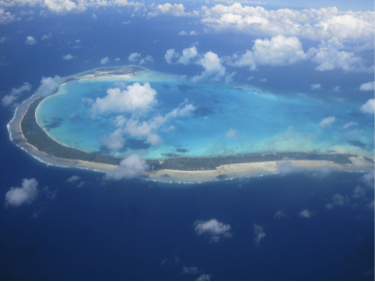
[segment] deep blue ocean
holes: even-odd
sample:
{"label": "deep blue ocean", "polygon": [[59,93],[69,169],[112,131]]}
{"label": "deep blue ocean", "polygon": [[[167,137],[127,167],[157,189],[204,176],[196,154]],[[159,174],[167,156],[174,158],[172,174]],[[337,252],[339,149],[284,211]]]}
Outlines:
{"label": "deep blue ocean", "polygon": [[[374,199],[374,190],[363,181],[363,173],[331,173],[326,176],[312,173],[303,173],[190,185],[156,183],[138,179],[115,181],[105,181],[100,173],[47,166],[37,161],[10,142],[6,126],[13,115],[13,108],[0,108],[0,225],[0,280],[195,280],[204,274],[212,280],[374,280],[374,208],[369,206]],[[203,30],[194,20],[188,23],[182,18],[152,19],[148,21],[109,11],[98,12],[98,21],[91,20],[91,13],[45,18],[35,16],[35,20],[28,22],[24,20],[0,27],[0,35],[9,38],[1,47],[1,61],[11,63],[0,67],[1,97],[27,81],[33,85],[32,92],[23,93],[20,101],[29,96],[36,90],[42,77],[58,75],[62,77],[99,67],[101,58],[109,56],[111,61],[108,66],[126,64],[128,55],[133,52],[152,55],[155,63],[145,66],[158,71],[191,76],[199,74],[203,69],[196,64],[187,67],[167,65],[163,57],[167,49],[174,48],[179,51],[199,41],[198,48],[201,53],[212,50],[220,56],[227,56],[238,50],[242,53],[253,44],[254,39],[235,34],[202,34]],[[238,83],[248,83],[249,76],[254,76],[251,84],[276,94],[284,95],[301,92],[331,99],[337,97],[363,105],[374,93],[359,93],[358,86],[373,79],[373,74],[345,73],[341,71],[316,72],[308,61],[283,68],[262,67],[254,73],[244,69],[227,69],[236,72]],[[35,178],[38,182],[39,195],[33,203],[15,208],[5,205],[5,194],[12,187],[19,187],[24,178]],[[231,237],[212,244],[208,236],[196,235],[195,221],[205,221],[213,219],[230,226]],[[325,208],[337,193],[345,198],[344,205],[334,205],[332,209]],[[195,37],[182,37],[177,34],[183,29],[190,30],[194,29],[200,34]],[[39,42],[33,46],[24,44],[27,35],[34,35]],[[352,196],[357,185],[365,188],[365,194],[357,198]],[[320,82],[324,90],[312,93],[309,85]],[[51,32],[53,36],[49,42],[40,40],[41,36]],[[69,53],[77,57],[68,62],[60,58]],[[257,227],[266,235],[257,243]],[[298,214],[307,209],[312,216],[306,219]],[[78,38],[83,48],[71,49]],[[66,181],[73,176],[79,176],[79,181],[72,183]],[[303,44],[305,50],[315,44],[306,40]],[[373,61],[373,50],[363,55]],[[331,91],[339,84],[343,92]],[[122,62],[114,63],[115,57],[121,57]],[[276,212],[282,212],[283,217],[275,218]],[[128,26],[121,23],[128,20],[132,21]],[[268,83],[259,82],[263,78],[267,78]],[[369,147],[373,151],[372,138]]]}

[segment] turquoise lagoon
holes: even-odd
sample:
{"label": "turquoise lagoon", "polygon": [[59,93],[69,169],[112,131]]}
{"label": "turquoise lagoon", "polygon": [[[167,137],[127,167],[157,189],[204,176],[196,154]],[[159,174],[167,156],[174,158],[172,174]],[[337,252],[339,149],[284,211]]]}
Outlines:
{"label": "turquoise lagoon", "polygon": [[[374,127],[373,116],[360,112],[361,105],[344,99],[330,98],[318,98],[312,93],[269,93],[248,85],[239,85],[235,83],[204,82],[194,83],[187,79],[172,75],[150,71],[145,71],[128,78],[111,77],[70,81],[61,85],[57,93],[46,98],[39,106],[36,113],[38,123],[51,137],[62,144],[89,152],[93,152],[120,157],[124,157],[131,153],[136,153],[148,159],[158,159],[178,156],[193,157],[204,157],[250,153],[287,152],[309,152],[322,153],[333,152],[358,154],[373,157]],[[97,114],[92,111],[92,104],[87,101],[105,97],[108,89],[131,84],[136,82],[143,83],[148,82],[157,92],[157,103],[147,112],[140,115],[140,121],[147,121],[159,115],[163,116],[184,103],[193,104],[196,109],[187,116],[172,119],[161,126],[157,132],[162,141],[158,145],[152,146],[146,143],[146,137],[134,137],[124,134],[125,143],[123,148],[116,151],[107,149],[104,145],[103,139],[117,129],[113,119],[120,114]],[[335,121],[327,127],[322,127],[318,124],[326,117],[335,117]],[[130,118],[131,113],[120,113],[126,118]],[[353,125],[345,127],[349,122]]]}

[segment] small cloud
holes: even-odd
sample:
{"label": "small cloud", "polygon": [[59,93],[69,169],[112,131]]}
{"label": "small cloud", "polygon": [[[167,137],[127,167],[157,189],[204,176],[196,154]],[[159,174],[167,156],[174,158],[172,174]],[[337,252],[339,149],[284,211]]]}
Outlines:
{"label": "small cloud", "polygon": [[30,204],[37,198],[38,194],[38,182],[33,178],[29,179],[23,179],[22,183],[22,187],[11,187],[9,191],[6,193],[5,198],[5,206],[9,205],[17,207],[24,204]]}
{"label": "small cloud", "polygon": [[134,53],[136,52],[132,53],[131,53],[128,58],[128,61],[131,62],[136,62],[140,59],[141,55],[140,53]]}
{"label": "small cloud", "polygon": [[199,273],[199,271],[197,267],[189,267],[183,266],[182,276],[183,275],[194,275]]}
{"label": "small cloud", "polygon": [[235,138],[236,134],[236,130],[231,128],[230,128],[228,132],[226,132],[226,136],[229,138]]}
{"label": "small cloud", "polygon": [[66,180],[66,181],[70,183],[74,183],[81,179],[79,176],[73,175],[75,176],[72,176]]}
{"label": "small cloud", "polygon": [[353,193],[352,197],[356,199],[359,198],[363,197],[366,193],[366,189],[358,185],[357,185],[353,192]]}
{"label": "small cloud", "polygon": [[336,118],[332,116],[330,117],[324,118],[319,124],[320,127],[325,128],[329,126],[334,122],[336,121]]}
{"label": "small cloud", "polygon": [[373,210],[374,210],[374,200],[371,201],[371,202],[367,204],[367,207]]}
{"label": "small cloud", "polygon": [[346,129],[353,126],[357,126],[359,124],[356,122],[348,122],[350,123],[346,123],[343,127],[343,129]]}
{"label": "small cloud", "polygon": [[12,88],[11,92],[2,98],[2,105],[6,107],[12,105],[15,101],[19,99],[22,93],[25,92],[30,91],[32,86],[29,83],[25,82],[21,87],[17,88]]}
{"label": "small cloud", "polygon": [[321,84],[311,84],[310,86],[312,90],[317,90],[321,89]]}
{"label": "small cloud", "polygon": [[365,83],[360,85],[359,89],[361,90],[359,91],[374,91],[375,87],[374,88],[375,82],[375,81],[373,81],[371,82]]}
{"label": "small cloud", "polygon": [[179,35],[184,36],[193,36],[197,35],[197,32],[195,31],[194,30],[189,32],[189,33],[183,30],[180,32],[179,31]]}
{"label": "small cloud", "polygon": [[285,217],[285,214],[280,210],[281,211],[277,211],[274,216],[275,219],[279,219]]}
{"label": "small cloud", "polygon": [[41,40],[46,40],[51,38],[52,34],[50,33],[48,34],[44,34],[41,38]]}
{"label": "small cloud", "polygon": [[210,237],[210,243],[216,243],[220,241],[221,239],[225,238],[229,238],[233,235],[230,232],[231,227],[229,224],[225,224],[216,220],[217,219],[210,219],[212,220],[204,221],[200,220],[193,223],[195,235],[206,235]]}
{"label": "small cloud", "polygon": [[370,188],[374,188],[374,171],[370,171],[366,173],[361,177],[361,179],[366,185],[367,186]]}
{"label": "small cloud", "polygon": [[343,206],[349,203],[349,198],[347,196],[343,196],[339,194],[335,194],[332,198],[332,201],[330,202],[326,205],[326,209],[331,209],[336,206]]}
{"label": "small cloud", "polygon": [[172,59],[176,57],[178,57],[178,55],[175,51],[174,49],[171,49],[167,50],[167,51],[164,57],[166,61],[168,64],[172,64]]}
{"label": "small cloud", "polygon": [[59,86],[61,81],[61,77],[57,76],[53,77],[42,77],[41,84],[37,90],[36,92],[39,92],[42,96],[46,96],[53,93],[53,92],[57,90]]}
{"label": "small cloud", "polygon": [[62,57],[63,60],[71,60],[73,57],[70,53]]}
{"label": "small cloud", "polygon": [[25,43],[28,45],[32,45],[37,44],[37,42],[35,38],[31,36],[27,36]]}
{"label": "small cloud", "polygon": [[77,39],[76,41],[75,39],[75,43],[79,44],[81,41],[81,39]]}
{"label": "small cloud", "polygon": [[118,62],[122,60],[120,58],[116,58],[115,61],[116,62]]}
{"label": "small cloud", "polygon": [[213,275],[210,274],[201,274],[198,278],[197,276],[197,281],[209,281],[211,280],[211,276]]}
{"label": "small cloud", "polygon": [[103,65],[108,63],[109,62],[109,58],[107,57],[104,58],[100,60],[100,64],[102,64]]}
{"label": "small cloud", "polygon": [[267,82],[267,79],[265,78],[258,80],[261,82]]}
{"label": "small cloud", "polygon": [[96,14],[92,13],[92,14],[91,18],[95,20],[97,20],[97,18],[98,18]]}
{"label": "small cloud", "polygon": [[338,92],[340,92],[340,86],[337,86],[333,88],[333,91]]}
{"label": "small cloud", "polygon": [[307,209],[306,209],[304,210],[303,210],[298,214],[300,217],[307,218],[311,218],[313,216],[313,212]]}
{"label": "small cloud", "polygon": [[0,37],[0,44],[5,42],[7,39],[6,37]]}
{"label": "small cloud", "polygon": [[264,239],[266,235],[266,233],[264,231],[264,227],[259,225],[255,225],[254,223],[254,240],[257,246],[260,242],[260,241]]}
{"label": "small cloud", "polygon": [[128,21],[124,21],[123,24],[126,25],[130,24],[132,22]]}
{"label": "small cloud", "polygon": [[128,179],[141,176],[144,172],[146,172],[149,168],[145,160],[144,160],[140,157],[136,155],[132,155],[121,161],[120,165],[115,169],[111,171],[106,172],[105,178],[109,180],[120,180],[124,178]]}
{"label": "small cloud", "polygon": [[375,99],[369,99],[361,108],[361,110],[363,113],[374,114],[375,110]]}

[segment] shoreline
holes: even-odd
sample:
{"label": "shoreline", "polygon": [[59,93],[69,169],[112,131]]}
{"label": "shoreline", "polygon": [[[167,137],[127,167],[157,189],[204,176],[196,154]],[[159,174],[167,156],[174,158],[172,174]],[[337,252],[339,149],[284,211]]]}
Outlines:
{"label": "shoreline", "polygon": [[[359,155],[332,153],[284,152],[263,153],[228,156],[216,156],[201,158],[170,158],[158,160],[145,160],[153,170],[143,174],[142,179],[153,181],[175,183],[197,183],[245,177],[257,177],[282,173],[282,165],[288,165],[292,171],[318,171],[323,168],[328,168],[335,171],[362,172],[374,169],[374,160]],[[82,169],[105,173],[117,169],[120,159],[97,155],[66,146],[51,138],[46,131],[41,128],[37,121],[36,112],[41,102],[57,92],[42,97],[38,92],[22,102],[15,110],[14,115],[7,127],[10,138],[13,143],[39,161],[45,164],[60,167]],[[134,67],[123,67],[119,68],[113,67],[102,70],[98,69],[63,78],[60,85],[72,80],[78,80],[82,77],[90,76],[90,79],[111,76],[111,72],[122,71],[132,71],[132,73],[122,74],[113,74],[113,76],[130,77],[144,68]],[[42,145],[48,143],[31,144],[27,137],[33,137],[32,132],[33,128],[46,135],[50,146],[49,151],[60,153],[55,156],[44,151]],[[23,131],[23,122],[27,114],[33,114],[36,125],[31,123],[26,136]],[[68,158],[60,156],[66,151],[70,149]],[[35,109],[34,113],[28,113],[32,104]],[[51,143],[67,148],[58,152],[59,147]],[[73,158],[74,156],[80,156],[86,159]],[[40,100],[36,107],[33,104]],[[33,139],[41,137],[37,135]]]}

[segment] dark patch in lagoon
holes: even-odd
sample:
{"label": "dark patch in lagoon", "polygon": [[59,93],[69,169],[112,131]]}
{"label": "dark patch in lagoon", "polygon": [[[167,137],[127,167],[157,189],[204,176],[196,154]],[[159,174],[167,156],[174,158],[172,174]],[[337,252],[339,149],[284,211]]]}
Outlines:
{"label": "dark patch in lagoon", "polygon": [[126,139],[125,145],[121,151],[128,150],[126,149],[136,150],[149,149],[151,145],[146,143],[145,142],[144,140],[130,139]]}
{"label": "dark patch in lagoon", "polygon": [[224,174],[219,174],[221,175],[216,176],[216,179],[220,180],[224,180],[229,178],[228,175]]}
{"label": "dark patch in lagoon", "polygon": [[180,155],[172,153],[163,153],[162,155],[166,157],[171,158],[179,157]]}
{"label": "dark patch in lagoon", "polygon": [[183,92],[190,91],[188,90],[193,89],[193,87],[188,85],[179,85],[177,86],[180,91]]}
{"label": "dark patch in lagoon", "polygon": [[177,148],[176,151],[176,152],[183,153],[189,152],[189,150],[181,148]]}
{"label": "dark patch in lagoon", "polygon": [[63,121],[63,119],[62,118],[58,118],[56,117],[52,119],[49,123],[44,126],[44,127],[47,131],[51,131],[49,130],[60,127]]}

